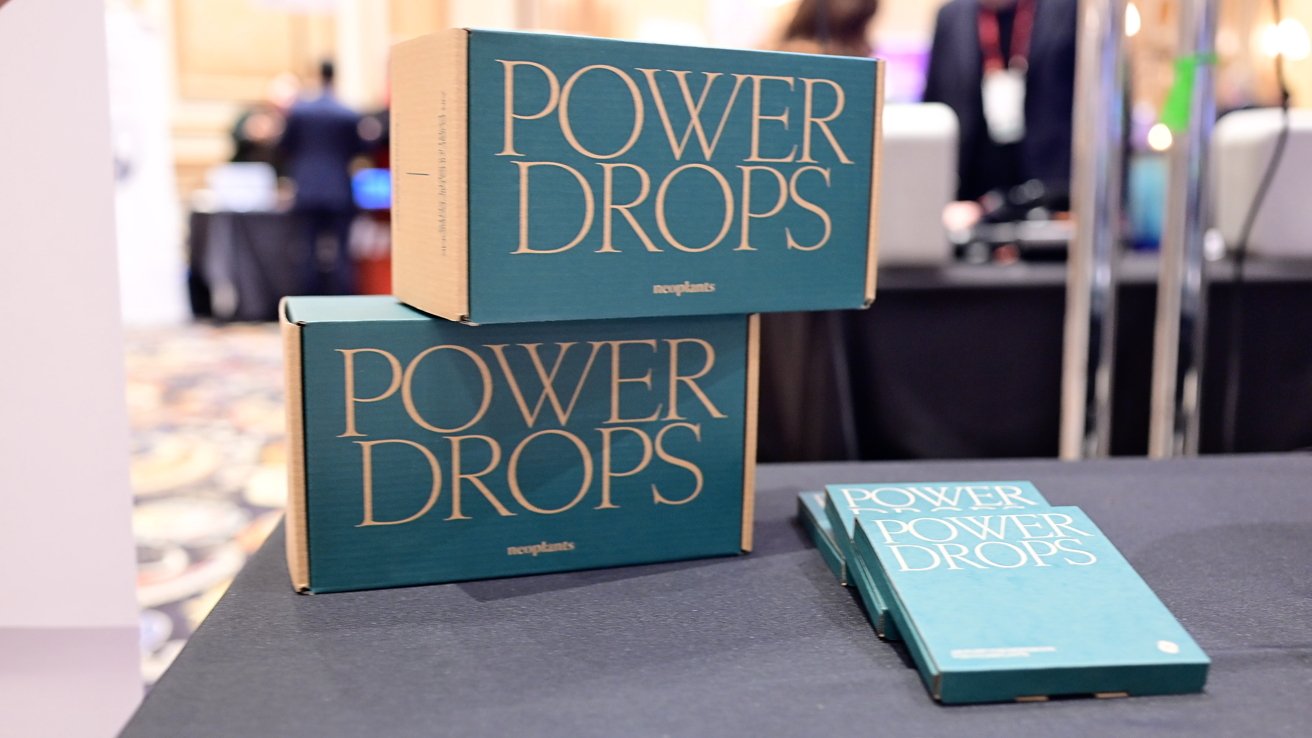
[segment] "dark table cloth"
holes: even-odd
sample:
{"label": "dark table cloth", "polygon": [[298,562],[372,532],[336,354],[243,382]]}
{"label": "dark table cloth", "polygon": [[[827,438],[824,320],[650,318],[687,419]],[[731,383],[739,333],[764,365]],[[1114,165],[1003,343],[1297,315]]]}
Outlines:
{"label": "dark table cloth", "polygon": [[[126,736],[644,735],[1133,736],[1306,736],[1312,714],[1312,456],[1288,455],[1152,462],[1145,460],[773,465],[760,468],[755,553],[742,557],[371,592],[301,596],[290,591],[280,531],[265,543],[125,728]],[[943,708],[931,700],[902,648],[878,641],[851,592],[839,586],[795,520],[796,491],[838,481],[942,481],[969,479],[1030,479],[1056,504],[1078,504],[1097,522],[1214,660],[1205,694]]]}
{"label": "dark table cloth", "polygon": [[[773,462],[852,459],[1055,457],[1058,449],[1066,268],[1064,264],[954,265],[921,268],[891,267],[880,271],[877,300],[869,310],[827,314],[762,316],[760,459]],[[1200,449],[1205,453],[1287,451],[1312,447],[1312,261],[1250,261],[1242,289],[1236,287],[1232,263],[1209,264],[1208,336],[1202,379]],[[1116,328],[1111,450],[1116,455],[1146,455],[1155,310],[1156,260],[1137,254],[1123,261]],[[1226,444],[1226,391],[1232,377],[1238,384],[1233,448]],[[1238,364],[1229,362],[1234,317],[1240,321]]]}
{"label": "dark table cloth", "polygon": [[189,216],[188,259],[190,272],[188,283],[193,315],[224,321],[272,321],[277,319],[277,305],[282,296],[303,293],[303,264],[306,257],[299,217],[289,212],[193,212]]}

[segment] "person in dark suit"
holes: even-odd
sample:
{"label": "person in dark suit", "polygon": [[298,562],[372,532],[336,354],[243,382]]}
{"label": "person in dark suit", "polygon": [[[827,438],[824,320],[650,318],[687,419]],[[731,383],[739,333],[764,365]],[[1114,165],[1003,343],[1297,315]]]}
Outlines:
{"label": "person in dark suit", "polygon": [[[348,165],[364,148],[359,132],[360,116],[335,98],[333,92],[334,70],[332,62],[326,61],[320,66],[321,90],[317,97],[297,102],[289,112],[280,147],[296,189],[293,211],[302,218],[306,248],[303,284],[304,294],[350,294],[354,289],[354,270],[348,247],[350,230],[355,211]],[[333,263],[326,286],[318,248],[320,235],[330,236],[333,242]]]}
{"label": "person in dark suit", "polygon": [[[941,8],[937,17],[923,100],[948,104],[959,118],[958,200],[979,200],[990,193],[1005,194],[1018,185],[1035,180],[1043,184],[1047,202],[1068,201],[1072,146],[1072,116],[1076,60],[1077,0],[953,0]],[[992,104],[1004,109],[1014,105],[1024,113],[1019,130],[1008,121],[988,120],[985,110],[986,77],[1001,83]]]}

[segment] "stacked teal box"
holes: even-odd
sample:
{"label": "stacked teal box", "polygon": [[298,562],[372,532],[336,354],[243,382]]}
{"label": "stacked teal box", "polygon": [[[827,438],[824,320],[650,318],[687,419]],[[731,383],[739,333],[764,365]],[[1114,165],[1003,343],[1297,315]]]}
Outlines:
{"label": "stacked teal box", "polygon": [[293,579],[297,589],[322,592],[481,578],[738,553],[750,546],[753,470],[755,319],[747,315],[472,327],[433,318],[386,297],[287,298],[283,306],[288,365],[292,368],[290,436],[296,450],[288,527]]}
{"label": "stacked teal box", "polygon": [[406,303],[451,320],[488,323],[862,308],[874,298],[877,177],[882,63],[872,59],[663,45],[544,34],[456,29],[400,44],[393,50],[394,267],[394,290]]}
{"label": "stacked teal box", "polygon": [[287,368],[289,451],[288,562],[295,589],[317,593],[457,581],[744,553],[752,545],[759,312],[863,308],[873,300],[882,63],[875,60],[644,44],[556,35],[455,29],[399,44],[391,55],[393,297],[292,297],[281,306]]}

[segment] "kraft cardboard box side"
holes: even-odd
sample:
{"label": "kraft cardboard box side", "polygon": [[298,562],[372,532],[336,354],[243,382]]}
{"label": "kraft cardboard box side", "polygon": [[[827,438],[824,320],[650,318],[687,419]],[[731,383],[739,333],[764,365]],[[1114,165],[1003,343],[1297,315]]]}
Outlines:
{"label": "kraft cardboard box side", "polygon": [[757,319],[751,315],[473,327],[432,318],[386,297],[349,298],[288,298],[281,306],[288,369],[289,461],[288,555],[293,584],[298,591],[329,592],[497,577],[735,554],[750,549],[754,500]]}
{"label": "kraft cardboard box side", "polygon": [[394,46],[391,63],[393,87],[394,283],[397,296],[410,305],[452,320],[480,323],[861,308],[874,298],[879,154],[883,63],[876,60],[771,52],[683,47],[546,34],[454,29]]}

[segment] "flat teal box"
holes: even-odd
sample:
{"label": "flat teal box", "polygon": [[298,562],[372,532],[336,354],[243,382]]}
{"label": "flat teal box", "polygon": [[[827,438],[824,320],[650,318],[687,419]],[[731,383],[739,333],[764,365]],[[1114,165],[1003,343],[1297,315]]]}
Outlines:
{"label": "flat teal box", "polygon": [[876,196],[882,63],[872,59],[662,45],[550,34],[456,29],[405,42],[393,48],[394,289],[402,301],[438,316],[479,324],[535,321],[862,308],[874,298]]}
{"label": "flat teal box", "polygon": [[839,583],[844,585],[848,583],[847,566],[834,535],[833,528],[825,512],[825,493],[818,491],[805,491],[798,494],[798,518],[827,565]]}
{"label": "flat teal box", "polygon": [[1053,507],[1046,510],[976,514],[956,512],[925,513],[917,517],[860,515],[857,525],[856,555],[866,564],[933,697],[946,704],[1008,701],[1057,695],[1156,695],[1201,692],[1211,661],[1116,548],[1078,507]]}
{"label": "flat teal box", "polygon": [[747,315],[471,327],[427,316],[388,297],[296,298],[282,304],[288,387],[290,466],[287,551],[294,585],[300,591],[329,592],[489,578],[735,554],[750,549],[755,442],[756,318]]}
{"label": "flat teal box", "polygon": [[896,622],[888,616],[888,606],[879,590],[871,584],[873,573],[854,548],[858,516],[867,515],[915,515],[923,512],[944,511],[1008,511],[1049,507],[1047,501],[1032,483],[1023,481],[966,481],[962,482],[908,482],[827,484],[825,509],[849,573],[847,583],[857,588],[878,635],[890,640],[901,640]]}

